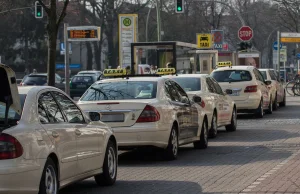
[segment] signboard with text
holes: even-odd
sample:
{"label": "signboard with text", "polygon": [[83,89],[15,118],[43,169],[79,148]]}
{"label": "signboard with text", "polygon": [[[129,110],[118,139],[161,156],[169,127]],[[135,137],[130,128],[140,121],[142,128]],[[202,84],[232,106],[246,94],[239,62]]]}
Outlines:
{"label": "signboard with text", "polygon": [[250,41],[253,37],[253,31],[251,27],[247,26],[244,26],[240,28],[238,32],[238,36],[241,41]]}
{"label": "signboard with text", "polygon": [[212,42],[212,35],[210,34],[197,34],[197,44],[199,49],[211,49],[213,45]]}
{"label": "signboard with text", "polygon": [[96,26],[77,26],[73,27],[69,27],[67,28],[68,34],[68,41],[100,41],[101,28]]}
{"label": "signboard with text", "polygon": [[138,41],[137,39],[138,31],[138,15],[136,14],[119,14],[119,65],[124,68],[124,67],[132,65],[131,64],[131,58],[135,56],[131,56],[131,43],[134,43]]}
{"label": "signboard with text", "polygon": [[212,35],[213,39],[212,38],[214,45],[214,49],[218,50],[222,50],[223,48],[223,38],[224,34],[223,30],[213,30],[211,31]]}

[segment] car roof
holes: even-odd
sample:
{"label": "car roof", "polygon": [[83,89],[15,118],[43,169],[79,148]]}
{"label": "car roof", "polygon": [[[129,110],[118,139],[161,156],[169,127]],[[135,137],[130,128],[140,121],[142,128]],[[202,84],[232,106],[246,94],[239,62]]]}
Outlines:
{"label": "car roof", "polygon": [[232,66],[230,67],[221,67],[214,70],[215,71],[219,71],[230,70],[234,69],[232,70],[252,70],[256,67],[252,66]]}
{"label": "car roof", "polygon": [[47,76],[47,73],[33,73],[28,76]]}
{"label": "car roof", "polygon": [[123,78],[114,78],[104,79],[97,82],[97,83],[110,82],[116,82],[131,81],[152,81],[156,82],[167,79],[166,77],[152,77],[148,76],[150,77],[129,77],[129,79]]}
{"label": "car roof", "polygon": [[264,68],[266,69],[258,69],[261,71],[274,70],[274,69],[269,68],[271,69]]}
{"label": "car roof", "polygon": [[92,73],[90,74],[95,73],[101,73],[101,71],[81,71],[79,72],[78,73],[78,74],[85,73]]}
{"label": "car roof", "polygon": [[208,74],[178,74],[178,77],[200,77],[198,78],[202,77],[206,77],[210,75]]}
{"label": "car roof", "polygon": [[76,74],[78,75],[74,75],[73,77],[95,77],[95,75],[93,74],[82,74],[84,75],[80,74]]}

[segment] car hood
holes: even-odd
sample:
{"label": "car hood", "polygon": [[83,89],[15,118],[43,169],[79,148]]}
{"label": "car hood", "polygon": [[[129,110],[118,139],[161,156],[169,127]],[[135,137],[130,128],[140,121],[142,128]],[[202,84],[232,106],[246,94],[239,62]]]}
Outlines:
{"label": "car hood", "polygon": [[0,104],[4,106],[6,106],[6,104],[10,98],[10,107],[18,113],[21,114],[21,104],[19,95],[15,73],[9,66],[2,64],[0,64],[0,86],[1,90],[0,97]]}

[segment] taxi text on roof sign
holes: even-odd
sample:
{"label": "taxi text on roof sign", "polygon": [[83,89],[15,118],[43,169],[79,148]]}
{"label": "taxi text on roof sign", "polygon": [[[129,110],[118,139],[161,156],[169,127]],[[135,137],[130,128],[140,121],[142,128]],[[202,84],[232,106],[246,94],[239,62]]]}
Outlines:
{"label": "taxi text on roof sign", "polygon": [[218,67],[231,67],[232,66],[232,62],[231,61],[227,61],[225,62],[218,62]]}
{"label": "taxi text on roof sign", "polygon": [[156,74],[163,75],[171,74],[175,74],[176,72],[175,68],[161,68],[157,69],[157,70]]}
{"label": "taxi text on roof sign", "polygon": [[126,70],[124,69],[106,69],[103,71],[103,75],[107,77],[112,76],[121,76],[126,75]]}

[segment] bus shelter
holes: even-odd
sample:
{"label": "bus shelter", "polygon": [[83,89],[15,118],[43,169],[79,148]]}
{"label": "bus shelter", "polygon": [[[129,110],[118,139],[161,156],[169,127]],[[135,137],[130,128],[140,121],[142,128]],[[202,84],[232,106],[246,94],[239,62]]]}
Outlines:
{"label": "bus shelter", "polygon": [[219,61],[218,56],[218,50],[203,50],[197,49],[199,50],[195,50],[189,51],[189,54],[191,54],[191,58],[193,69],[194,67],[193,72],[198,73],[205,74],[209,74],[216,68]]}
{"label": "bus shelter", "polygon": [[163,68],[170,67],[175,68],[178,73],[183,71],[187,73],[192,73],[193,67],[191,62],[191,58],[193,55],[189,52],[197,49],[197,45],[195,44],[181,42],[173,41],[168,42],[145,42],[131,43],[131,74],[137,74],[137,70],[138,66],[145,65],[150,65],[157,68]]}

